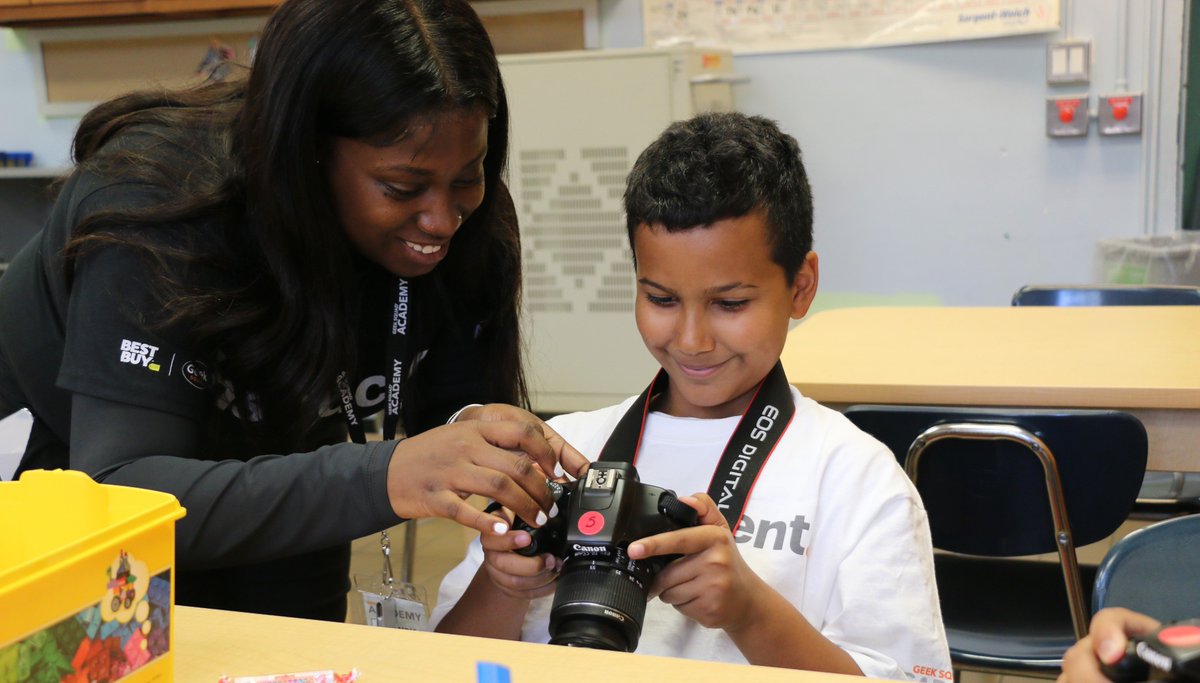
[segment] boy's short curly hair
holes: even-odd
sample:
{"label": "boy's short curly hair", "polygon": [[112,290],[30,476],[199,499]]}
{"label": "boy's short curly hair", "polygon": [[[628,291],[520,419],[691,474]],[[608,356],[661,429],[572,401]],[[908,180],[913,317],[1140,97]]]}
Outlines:
{"label": "boy's short curly hair", "polygon": [[764,210],[773,260],[783,268],[789,280],[795,276],[812,246],[812,197],[799,146],[793,137],[782,132],[773,120],[737,113],[706,113],[671,125],[641,153],[628,177],[624,198],[628,236],[632,247],[634,233],[639,225],[661,225],[672,232],[710,225],[716,221],[742,216],[758,209]]}

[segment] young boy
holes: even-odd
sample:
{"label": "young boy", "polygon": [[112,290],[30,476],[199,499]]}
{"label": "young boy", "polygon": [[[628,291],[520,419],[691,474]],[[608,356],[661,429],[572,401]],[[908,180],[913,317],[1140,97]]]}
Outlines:
{"label": "young boy", "polygon": [[[642,483],[694,494],[683,499],[698,512],[700,524],[630,543],[629,557],[683,554],[659,573],[652,586],[637,652],[901,679],[949,679],[951,669],[935,587],[928,524],[921,501],[889,450],[840,416],[787,386],[779,362],[790,321],[805,316],[818,286],[818,258],[811,250],[812,198],[796,141],[766,119],[738,114],[706,114],[670,126],[638,159],[628,179],[625,204],[638,286],[636,321],[644,342],[665,373],[646,394],[602,410],[561,416],[549,421],[556,431],[592,460],[614,448],[609,439],[622,416],[649,403],[635,461]],[[531,542],[525,531],[474,541],[465,561],[444,579],[433,619],[440,631],[547,643],[549,614],[559,563],[552,556],[525,557],[510,551]],[[774,417],[776,447],[763,444],[758,475],[722,464],[723,453],[737,443],[742,415]],[[785,409],[777,416],[759,403],[773,394]]]}

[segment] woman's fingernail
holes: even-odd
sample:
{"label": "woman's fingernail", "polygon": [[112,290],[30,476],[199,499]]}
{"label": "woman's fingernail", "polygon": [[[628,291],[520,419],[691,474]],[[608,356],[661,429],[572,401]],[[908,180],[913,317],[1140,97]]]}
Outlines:
{"label": "woman's fingernail", "polygon": [[546,523],[548,519],[546,513],[539,510],[537,515],[536,522],[538,526],[542,526]]}
{"label": "woman's fingernail", "polygon": [[556,517],[558,515],[559,511],[558,507],[556,503],[554,503],[551,508],[549,512],[549,517],[552,518]]}
{"label": "woman's fingernail", "polygon": [[531,536],[526,532],[518,532],[514,537],[513,542],[516,547],[524,547],[530,544],[531,540]]}
{"label": "woman's fingernail", "polygon": [[554,470],[555,477],[560,477],[564,476],[565,472],[562,468],[560,463],[556,463]]}
{"label": "woman's fingernail", "polygon": [[544,557],[544,565],[547,570],[554,570],[556,562],[555,557],[547,553]]}
{"label": "woman's fingernail", "polygon": [[639,543],[634,543],[629,545],[628,549],[628,553],[631,558],[636,559],[635,555],[640,556],[644,553],[644,545]]}
{"label": "woman's fingernail", "polygon": [[495,533],[499,535],[505,534],[508,530],[508,525],[502,522],[495,522],[492,527]]}

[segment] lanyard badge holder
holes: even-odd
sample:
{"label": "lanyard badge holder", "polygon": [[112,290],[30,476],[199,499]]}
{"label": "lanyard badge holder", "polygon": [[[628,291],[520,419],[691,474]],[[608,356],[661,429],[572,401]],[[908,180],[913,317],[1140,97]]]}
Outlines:
{"label": "lanyard badge holder", "polygon": [[[416,630],[426,630],[428,609],[425,589],[411,583],[411,559],[407,556],[400,582],[396,580],[392,571],[390,538],[386,530],[380,534],[380,543],[383,560],[382,574],[378,576],[354,575],[355,586],[362,598],[365,623],[369,625]],[[388,366],[393,371],[387,387],[386,408],[383,423],[383,439],[395,438],[400,420],[400,394],[408,348],[409,300],[409,282],[400,277],[395,283],[392,311],[391,332],[388,343]],[[342,372],[337,379],[339,396],[341,396],[349,433],[354,442],[366,443],[366,434],[355,408],[347,372]],[[409,527],[410,536],[416,527]],[[414,550],[410,541],[408,551]],[[410,520],[407,524],[412,525],[416,521]]]}
{"label": "lanyard badge holder", "polygon": [[366,625],[422,631],[427,630],[427,602],[425,589],[410,582],[411,577],[403,576],[397,581],[392,571],[390,538],[387,531],[382,531],[380,540],[383,563],[381,575],[354,575],[355,586],[363,601],[363,610]]}

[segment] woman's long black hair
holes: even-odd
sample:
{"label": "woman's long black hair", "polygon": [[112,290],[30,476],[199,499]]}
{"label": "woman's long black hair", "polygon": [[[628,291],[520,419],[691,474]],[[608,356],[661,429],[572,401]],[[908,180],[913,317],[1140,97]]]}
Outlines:
{"label": "woman's long black hair", "polygon": [[[92,245],[115,242],[138,245],[160,265],[156,270],[170,316],[163,326],[181,325],[202,350],[219,356],[221,373],[256,392],[269,408],[262,417],[280,433],[302,434],[311,424],[297,424],[294,415],[315,416],[329,397],[339,370],[355,367],[355,321],[361,296],[355,287],[354,252],[338,222],[320,159],[334,137],[349,137],[383,145],[401,139],[409,124],[454,108],[480,110],[489,115],[484,202],[454,235],[454,248],[433,273],[483,325],[481,339],[486,348],[485,379],[489,400],[528,404],[519,343],[520,249],[515,215],[501,178],[508,157],[508,110],[496,56],[484,29],[466,0],[286,0],[267,21],[248,80],[178,92],[137,92],[103,104],[83,118],[72,149],[79,168],[157,187],[165,199],[152,205],[93,214],[82,222],[66,251],[68,271]],[[122,231],[121,226],[163,226],[210,219],[223,226],[217,246],[163,241],[147,235],[154,231]],[[229,274],[217,288],[182,288],[171,264],[197,264]],[[131,130],[150,142],[101,148],[118,133]]]}

